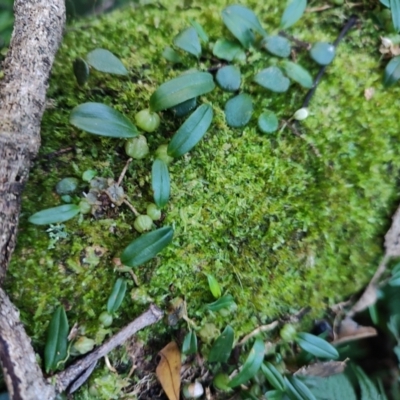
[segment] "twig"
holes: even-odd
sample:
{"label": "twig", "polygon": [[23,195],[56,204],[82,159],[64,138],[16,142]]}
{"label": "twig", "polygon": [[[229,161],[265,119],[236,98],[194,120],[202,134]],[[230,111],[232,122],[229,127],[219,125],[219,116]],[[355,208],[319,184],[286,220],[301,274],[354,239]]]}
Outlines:
{"label": "twig", "polygon": [[117,186],[121,186],[120,185],[126,173],[130,163],[132,162],[132,158],[129,158],[126,163],[121,173],[117,182]]}
{"label": "twig", "polygon": [[275,321],[267,325],[263,325],[258,327],[254,330],[242,338],[242,340],[237,344],[240,346],[241,346],[247,342],[248,340],[262,332],[266,332],[270,331],[274,329],[279,325],[279,321]]}
{"label": "twig", "polygon": [[[116,334],[110,338],[102,345],[87,355],[70,366],[65,370],[59,373],[55,376],[55,384],[57,392],[61,393],[65,391],[73,385],[76,391],[74,382],[82,376],[82,374],[96,362],[118,346],[122,345],[126,340],[132,336],[138,331],[161,320],[164,311],[152,304],[147,311],[146,311],[133,321],[122,329]],[[84,382],[80,382],[81,386]],[[53,377],[49,379],[54,379]]]}

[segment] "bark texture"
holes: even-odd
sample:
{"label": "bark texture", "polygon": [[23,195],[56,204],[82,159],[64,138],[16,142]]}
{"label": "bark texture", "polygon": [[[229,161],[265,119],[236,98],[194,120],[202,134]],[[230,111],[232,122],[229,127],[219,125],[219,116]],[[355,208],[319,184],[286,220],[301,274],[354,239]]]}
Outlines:
{"label": "bark texture", "polygon": [[[48,81],[55,55],[61,41],[65,18],[65,7],[64,0],[15,0],[14,6],[15,18],[14,29],[9,50],[3,65],[4,77],[0,82],[0,286],[3,284],[9,262],[15,246],[20,208],[21,193],[28,178],[30,166],[40,147],[40,125],[45,106]],[[4,292],[0,287],[0,364],[2,368],[11,399],[52,399],[55,395],[55,389],[46,383],[42,373],[35,359],[35,354],[28,337],[20,321],[18,312]]]}

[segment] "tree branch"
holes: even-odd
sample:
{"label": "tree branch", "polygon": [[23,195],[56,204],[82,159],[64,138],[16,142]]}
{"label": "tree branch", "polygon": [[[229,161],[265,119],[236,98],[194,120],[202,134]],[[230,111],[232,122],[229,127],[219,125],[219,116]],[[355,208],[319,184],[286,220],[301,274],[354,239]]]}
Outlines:
{"label": "tree branch", "polygon": [[[27,180],[32,159],[36,156],[40,146],[40,125],[45,106],[48,81],[55,55],[61,41],[65,18],[65,5],[63,0],[15,0],[14,5],[15,23],[9,51],[4,62],[4,76],[0,83],[0,286],[4,280],[11,256],[14,250],[20,210],[21,193]],[[45,382],[42,372],[36,362],[35,354],[28,337],[20,321],[18,312],[9,299],[4,291],[0,288],[0,366],[2,367],[10,398],[16,400],[53,399],[55,395],[55,388]]]}

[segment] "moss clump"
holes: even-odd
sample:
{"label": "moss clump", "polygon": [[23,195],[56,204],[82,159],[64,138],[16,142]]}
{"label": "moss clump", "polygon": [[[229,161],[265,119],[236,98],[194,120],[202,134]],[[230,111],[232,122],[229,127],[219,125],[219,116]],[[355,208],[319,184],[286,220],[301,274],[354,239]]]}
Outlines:
{"label": "moss clump", "polygon": [[[200,100],[212,104],[215,116],[212,126],[205,138],[192,152],[170,165],[172,192],[163,223],[175,226],[175,236],[172,244],[156,259],[135,270],[141,284],[141,301],[125,301],[116,324],[122,324],[142,311],[150,298],[164,308],[168,300],[180,296],[186,299],[189,317],[193,319],[199,329],[212,323],[219,329],[230,323],[238,336],[269,320],[308,305],[316,314],[329,305],[360,289],[368,280],[381,254],[382,238],[398,195],[395,185],[400,167],[399,133],[397,123],[399,88],[384,91],[380,83],[382,73],[377,52],[377,34],[367,21],[342,43],[311,104],[311,116],[302,123],[305,137],[318,148],[322,157],[317,157],[307,143],[286,130],[273,135],[260,135],[255,116],[244,129],[229,129],[224,120],[223,107],[231,95],[218,89]],[[230,34],[223,28],[219,13],[227,3],[220,0],[208,5],[193,0],[191,9],[182,9],[177,1],[169,3],[167,11],[152,5],[123,11],[75,25],[67,34],[54,69],[49,95],[55,102],[55,108],[47,111],[43,123],[43,145],[24,197],[18,247],[9,273],[8,288],[39,350],[43,345],[44,332],[55,306],[61,302],[66,306],[70,320],[86,326],[86,335],[95,335],[98,329],[97,318],[104,309],[108,295],[117,276],[112,261],[137,234],[132,227],[135,216],[126,207],[111,211],[96,221],[89,217],[66,223],[67,239],[60,240],[53,249],[48,249],[49,240],[44,228],[27,225],[27,217],[38,210],[60,204],[54,188],[59,179],[68,176],[80,177],[86,169],[96,169],[100,176],[117,178],[126,161],[122,141],[91,136],[75,129],[67,121],[73,107],[88,100],[112,105],[132,119],[137,112],[148,107],[149,97],[157,86],[196,64],[190,56],[184,56],[184,66],[170,66],[161,56],[163,49],[172,43],[173,36],[188,25],[188,18],[194,18],[203,26],[213,41]],[[305,91],[295,86],[286,94],[270,94],[251,82],[255,73],[276,60],[251,49],[246,64],[241,66],[245,91],[253,96],[257,116],[267,107],[286,120],[300,107]],[[131,72],[128,79],[94,73],[86,88],[77,87],[72,72],[72,60],[97,47],[107,48],[120,57]],[[333,41],[343,20],[341,8],[322,14],[307,14],[291,31],[298,39]],[[131,201],[142,214],[152,200],[149,182],[151,159],[133,160],[123,184]],[[225,291],[233,295],[238,306],[234,315],[205,312],[203,306],[212,300],[205,273],[214,275]],[[247,1],[269,32],[278,27],[284,4],[278,0],[262,6],[257,1]],[[161,126],[156,132],[146,135],[151,152],[167,142],[182,121],[165,112],[161,115]],[[319,68],[300,52],[303,65],[315,75]],[[75,150],[51,157],[45,155],[72,146]],[[366,88],[375,88],[375,95],[367,101],[363,93]],[[201,60],[197,67],[204,70],[210,66],[210,60]],[[160,323],[155,329],[162,334],[167,327]]]}

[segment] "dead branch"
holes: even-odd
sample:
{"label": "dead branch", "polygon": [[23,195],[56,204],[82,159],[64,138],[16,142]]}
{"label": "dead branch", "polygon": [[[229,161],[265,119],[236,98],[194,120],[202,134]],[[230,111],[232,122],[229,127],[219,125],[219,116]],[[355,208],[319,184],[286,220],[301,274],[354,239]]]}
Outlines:
{"label": "dead branch", "polygon": [[125,342],[138,331],[159,321],[163,315],[163,311],[154,305],[151,305],[148,310],[122,329],[103,344],[95,350],[76,362],[65,370],[56,375],[56,388],[58,392],[63,392],[69,388],[71,392],[76,390],[85,382],[81,380],[79,386],[73,383],[88,369],[97,363],[99,359],[107,355],[111,351]]}

